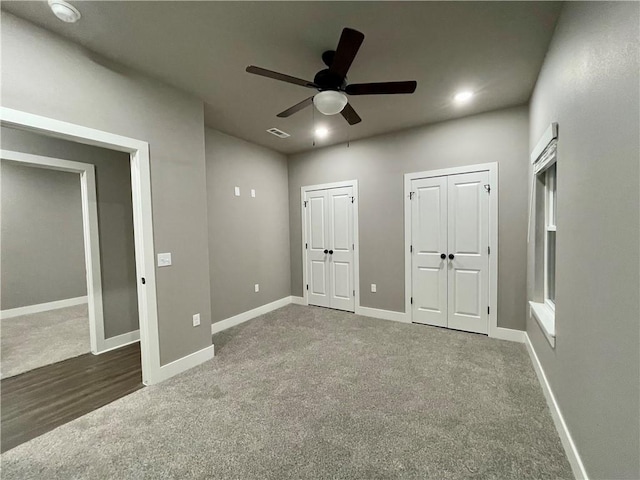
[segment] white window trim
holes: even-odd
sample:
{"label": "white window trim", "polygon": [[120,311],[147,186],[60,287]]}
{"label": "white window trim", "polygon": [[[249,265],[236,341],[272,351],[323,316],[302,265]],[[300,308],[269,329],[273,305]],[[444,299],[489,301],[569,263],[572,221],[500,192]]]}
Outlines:
{"label": "white window trim", "polygon": [[[555,347],[556,328],[555,323],[555,303],[548,298],[548,276],[547,272],[548,252],[548,231],[556,231],[556,218],[552,226],[549,222],[549,205],[547,187],[545,187],[545,199],[544,206],[545,210],[544,231],[544,252],[543,257],[544,298],[543,302],[529,302],[530,308],[530,316],[535,318],[541,329],[551,346]],[[557,123],[552,123],[542,136],[531,155],[533,167],[532,187],[531,191],[530,226],[535,192],[536,178],[557,163],[557,145],[558,127]]]}

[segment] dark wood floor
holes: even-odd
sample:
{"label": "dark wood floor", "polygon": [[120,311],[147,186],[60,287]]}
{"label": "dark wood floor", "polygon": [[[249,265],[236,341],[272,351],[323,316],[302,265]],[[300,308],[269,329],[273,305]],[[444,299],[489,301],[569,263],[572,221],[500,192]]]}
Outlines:
{"label": "dark wood floor", "polygon": [[6,451],[143,387],[142,380],[139,342],[125,347],[99,355],[87,354],[33,370],[16,376],[1,380],[1,452]]}

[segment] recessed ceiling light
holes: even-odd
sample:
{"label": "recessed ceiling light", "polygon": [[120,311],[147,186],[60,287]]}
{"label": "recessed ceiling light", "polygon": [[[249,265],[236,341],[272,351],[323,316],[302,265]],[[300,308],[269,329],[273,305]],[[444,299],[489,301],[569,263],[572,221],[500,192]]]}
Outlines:
{"label": "recessed ceiling light", "polygon": [[317,138],[323,138],[327,137],[329,132],[327,128],[323,127],[319,127],[315,130],[315,134]]}
{"label": "recessed ceiling light", "polygon": [[474,95],[472,91],[461,91],[454,96],[454,100],[458,103],[464,103],[469,101],[473,96]]}
{"label": "recessed ceiling light", "polygon": [[67,23],[74,23],[78,21],[81,17],[80,12],[72,5],[68,3],[63,0],[48,0],[48,3],[53,13],[61,20]]}

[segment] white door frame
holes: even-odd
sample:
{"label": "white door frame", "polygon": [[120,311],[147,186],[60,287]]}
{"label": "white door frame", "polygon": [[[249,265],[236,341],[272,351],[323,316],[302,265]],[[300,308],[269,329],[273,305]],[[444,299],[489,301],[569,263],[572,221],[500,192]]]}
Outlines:
{"label": "white door frame", "polygon": [[359,200],[357,180],[349,180],[347,181],[335,182],[301,187],[301,211],[302,239],[303,281],[302,285],[303,293],[303,304],[308,306],[308,294],[306,287],[308,282],[307,261],[307,251],[304,245],[308,242],[307,237],[307,230],[304,200],[307,192],[334,188],[347,187],[352,187],[354,199],[353,222],[354,223],[353,242],[355,247],[353,269],[354,267],[354,290],[355,288],[354,308],[357,314],[360,304],[359,273],[359,236],[358,232],[359,228],[358,211]]}
{"label": "white door frame", "polygon": [[95,176],[95,168],[93,164],[84,163],[6,150],[0,150],[0,159],[6,160],[30,167],[74,173],[80,175],[83,232],[87,290],[87,296],[91,352],[95,354],[103,353],[106,349],[105,341],[100,260],[99,237]]}
{"label": "white door frame", "polygon": [[4,107],[0,107],[0,125],[8,127],[22,129],[49,136],[71,141],[129,153],[130,157],[136,269],[138,280],[138,303],[143,384],[149,385],[162,381],[160,366],[159,341],[154,255],[149,146],[146,142],[78,125]]}
{"label": "white door frame", "polygon": [[411,265],[412,255],[410,251],[411,243],[411,201],[410,196],[412,180],[433,177],[487,171],[489,172],[490,193],[489,198],[489,244],[490,248],[489,263],[489,302],[490,310],[488,318],[488,333],[490,337],[497,337],[504,338],[504,335],[500,335],[497,324],[498,312],[497,294],[498,276],[498,162],[489,163],[420,172],[408,173],[404,175],[404,195],[405,201],[404,214],[405,272],[405,312],[410,322],[412,318],[411,297],[412,289]]}

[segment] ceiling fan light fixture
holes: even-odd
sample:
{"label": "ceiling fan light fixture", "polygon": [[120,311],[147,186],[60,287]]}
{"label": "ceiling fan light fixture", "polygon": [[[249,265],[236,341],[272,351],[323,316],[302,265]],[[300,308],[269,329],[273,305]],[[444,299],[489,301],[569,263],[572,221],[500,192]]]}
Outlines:
{"label": "ceiling fan light fixture", "polygon": [[348,103],[347,97],[341,92],[330,90],[326,90],[315,95],[312,101],[319,112],[325,115],[334,115],[340,113]]}
{"label": "ceiling fan light fixture", "polygon": [[55,16],[64,22],[69,23],[74,23],[78,21],[81,17],[80,12],[72,5],[63,0],[48,0],[48,4]]}

